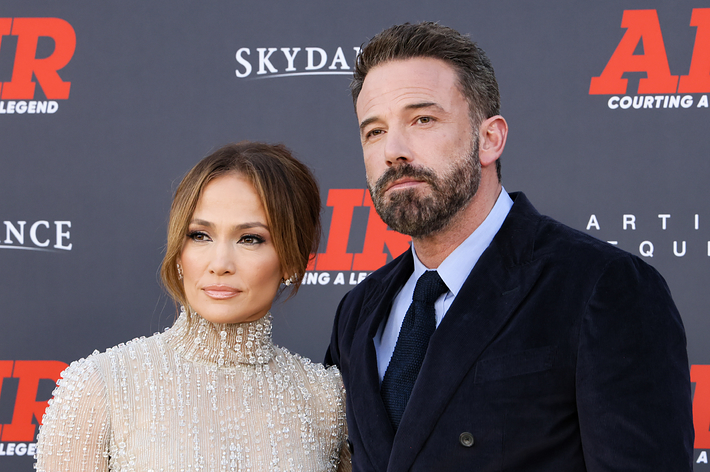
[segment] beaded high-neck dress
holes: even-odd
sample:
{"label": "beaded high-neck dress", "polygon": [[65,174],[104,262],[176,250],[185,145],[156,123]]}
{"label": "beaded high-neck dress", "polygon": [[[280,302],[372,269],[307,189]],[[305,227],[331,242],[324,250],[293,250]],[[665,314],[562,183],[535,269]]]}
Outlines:
{"label": "beaded high-neck dress", "polygon": [[171,329],[147,338],[136,339],[73,363],[64,371],[44,416],[38,438],[36,467],[39,472],[86,471],[318,471],[351,470],[345,440],[344,393],[339,372],[333,367],[327,368],[273,345],[271,337],[271,314],[253,322],[226,325],[214,324],[184,310]]}

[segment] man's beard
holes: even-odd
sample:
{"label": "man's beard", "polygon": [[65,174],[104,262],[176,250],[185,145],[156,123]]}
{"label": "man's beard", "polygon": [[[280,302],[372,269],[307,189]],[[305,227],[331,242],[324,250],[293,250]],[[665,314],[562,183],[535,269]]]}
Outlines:
{"label": "man's beard", "polygon": [[[478,139],[472,143],[472,148],[458,159],[453,161],[449,168],[442,176],[438,176],[431,168],[415,166],[408,164],[400,164],[389,167],[373,186],[368,179],[368,186],[376,211],[385,223],[394,230],[416,238],[431,235],[446,227],[455,215],[465,208],[477,192],[480,183],[481,169],[478,153]],[[385,197],[384,190],[393,182],[404,177],[410,177],[427,183],[431,188],[431,193],[420,197],[416,188],[397,190]]]}

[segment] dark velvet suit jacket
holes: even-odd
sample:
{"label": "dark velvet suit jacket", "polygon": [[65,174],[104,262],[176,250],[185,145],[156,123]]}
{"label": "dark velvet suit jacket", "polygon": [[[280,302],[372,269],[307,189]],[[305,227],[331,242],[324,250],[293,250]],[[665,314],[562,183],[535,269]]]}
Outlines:
{"label": "dark velvet suit jacket", "polygon": [[389,313],[393,298],[413,271],[411,250],[375,272],[344,297],[338,309],[326,363],[340,366],[347,392],[347,416],[354,471],[546,471],[692,471],[693,433],[689,371],[684,330],[665,281],[654,269],[636,257],[539,214],[523,194],[512,194],[515,203],[499,232],[479,260],[433,336],[398,432],[394,434],[381,399],[373,337]]}

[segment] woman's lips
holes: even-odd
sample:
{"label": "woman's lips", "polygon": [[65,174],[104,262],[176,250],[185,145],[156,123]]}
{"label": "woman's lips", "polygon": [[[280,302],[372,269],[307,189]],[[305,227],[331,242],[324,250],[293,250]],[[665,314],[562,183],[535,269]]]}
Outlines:
{"label": "woman's lips", "polygon": [[203,292],[209,297],[215,299],[222,300],[232,298],[238,295],[240,291],[230,286],[220,285],[213,285],[209,286],[202,287]]}

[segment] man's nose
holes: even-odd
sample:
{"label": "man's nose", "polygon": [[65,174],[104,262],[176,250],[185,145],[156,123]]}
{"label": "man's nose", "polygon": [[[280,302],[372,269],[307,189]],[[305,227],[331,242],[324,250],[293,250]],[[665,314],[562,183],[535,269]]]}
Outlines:
{"label": "man's nose", "polygon": [[413,154],[408,140],[405,133],[395,129],[390,129],[385,138],[385,145],[384,147],[385,159],[387,166],[405,163],[411,163],[413,159]]}

